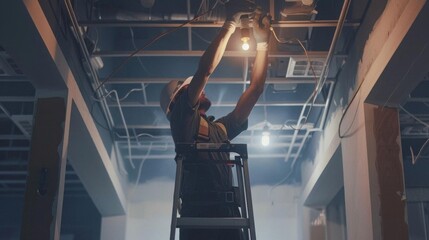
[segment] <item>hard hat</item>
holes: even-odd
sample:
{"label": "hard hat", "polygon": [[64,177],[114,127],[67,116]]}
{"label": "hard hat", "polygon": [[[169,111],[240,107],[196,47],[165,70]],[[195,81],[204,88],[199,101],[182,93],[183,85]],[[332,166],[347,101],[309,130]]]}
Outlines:
{"label": "hard hat", "polygon": [[169,118],[170,110],[170,106],[177,94],[182,88],[190,83],[193,77],[193,76],[189,77],[184,81],[174,80],[173,80],[166,84],[162,90],[160,96],[160,105],[165,114],[166,114],[167,118]]}

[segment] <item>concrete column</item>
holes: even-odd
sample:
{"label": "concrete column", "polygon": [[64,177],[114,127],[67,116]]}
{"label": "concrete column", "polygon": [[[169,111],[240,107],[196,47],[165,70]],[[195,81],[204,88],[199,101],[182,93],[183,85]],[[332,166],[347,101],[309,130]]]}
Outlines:
{"label": "concrete column", "polygon": [[120,216],[102,217],[101,228],[100,239],[105,240],[109,240],[126,239],[126,215],[118,215]]}
{"label": "concrete column", "polygon": [[408,240],[408,228],[406,222],[404,191],[404,182],[399,125],[398,110],[391,108],[383,108],[373,105],[360,102],[350,109],[357,109],[353,120],[349,119],[347,123],[353,125],[349,128],[343,125],[342,129],[351,129],[342,133],[344,137],[342,141],[345,197],[346,205],[348,239],[353,240],[363,239],[370,240],[387,239]]}

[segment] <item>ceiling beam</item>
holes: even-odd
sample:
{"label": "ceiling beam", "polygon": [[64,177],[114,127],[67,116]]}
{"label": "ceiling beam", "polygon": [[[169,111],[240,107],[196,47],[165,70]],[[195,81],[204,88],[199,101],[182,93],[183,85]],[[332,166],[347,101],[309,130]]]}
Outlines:
{"label": "ceiling beam", "polygon": [[[174,159],[176,155],[173,153],[169,153],[171,154],[151,154],[150,156],[146,156],[143,154],[138,154],[132,155],[132,159],[135,160],[144,160],[142,159],[151,160],[170,160]],[[277,153],[263,153],[261,154],[251,154],[251,159],[253,160],[258,159],[277,158],[285,158],[287,154]],[[125,155],[124,158],[127,159],[129,158],[129,155]],[[291,154],[291,157],[293,157],[297,154]]]}
{"label": "ceiling beam", "polygon": [[33,96],[0,96],[0,102],[33,102],[35,101],[35,97]]}
{"label": "ceiling beam", "polygon": [[[181,26],[185,21],[164,22],[158,21],[134,21],[112,20],[105,20],[101,21],[79,21],[79,25],[82,26],[110,27],[134,27],[157,28],[176,28]],[[315,20],[313,21],[274,21],[271,25],[276,28],[296,28],[319,27],[336,27],[338,20]],[[187,27],[198,28],[219,28],[223,26],[223,22],[204,22],[200,22],[190,23],[186,25]],[[346,22],[344,26],[351,27],[359,27],[361,23],[357,22]]]}
{"label": "ceiling beam", "polygon": [[[108,57],[128,57],[132,55],[135,57],[201,57],[205,51],[193,50],[192,51],[186,50],[153,50],[147,51],[141,51],[133,55],[134,51],[95,51],[91,56]],[[305,52],[290,51],[285,52],[270,52],[268,56],[272,58],[295,57],[306,57]],[[225,51],[223,57],[254,57],[257,51]],[[312,58],[326,58],[328,51],[308,51],[308,56]],[[335,57],[345,57],[348,55],[335,55]]]}
{"label": "ceiling beam", "polygon": [[[182,80],[185,78],[179,78],[175,77],[171,78],[148,78],[111,78],[107,80],[105,84],[137,84],[141,83],[150,84],[159,83],[157,84],[163,83],[162,84],[170,82],[172,80]],[[267,78],[265,84],[314,84],[315,82],[314,77],[297,77],[293,78]],[[208,81],[208,84],[244,84],[243,78],[210,78],[210,81]],[[328,78],[326,82],[332,82],[335,80],[332,78]],[[246,84],[250,84],[250,81],[246,81]],[[100,80],[104,83],[105,78]]]}
{"label": "ceiling beam", "polygon": [[11,75],[9,76],[5,75],[1,75],[0,78],[0,82],[30,82],[30,81],[26,76],[20,75]]}
{"label": "ceiling beam", "polygon": [[[292,107],[303,106],[307,103],[303,102],[292,102],[274,101],[272,102],[260,102],[255,104],[256,107]],[[141,102],[123,102],[120,107],[160,107],[159,102],[149,102],[145,104]],[[224,102],[222,103],[214,103],[210,106],[215,107],[235,107],[237,103],[235,102]],[[325,107],[325,103],[318,103],[311,105],[314,107]],[[110,108],[111,107],[117,107],[120,106],[116,103],[109,103]]]}

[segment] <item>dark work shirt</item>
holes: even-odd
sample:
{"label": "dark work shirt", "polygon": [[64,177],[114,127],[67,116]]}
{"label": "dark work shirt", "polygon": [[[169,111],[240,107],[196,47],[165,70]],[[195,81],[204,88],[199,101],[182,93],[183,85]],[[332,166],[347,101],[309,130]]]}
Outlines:
{"label": "dark work shirt", "polygon": [[[244,124],[239,124],[235,121],[233,121],[231,113],[214,121],[210,121],[206,116],[200,116],[198,111],[199,103],[192,107],[189,102],[186,88],[176,100],[172,108],[170,118],[170,124],[173,138],[175,143],[195,143],[200,124],[200,117],[207,119],[209,130],[209,139],[204,141],[198,140],[198,142],[220,143],[230,141],[243,131],[247,129],[247,119]],[[196,165],[189,165],[184,167],[184,176],[182,188],[182,192],[186,192],[223,191],[229,191],[232,186],[232,179],[231,166],[224,164],[214,164],[218,160],[229,160],[229,154],[225,153],[200,153],[196,156],[192,156],[198,161],[204,161],[206,164]],[[224,124],[227,134],[224,131],[217,123]]]}

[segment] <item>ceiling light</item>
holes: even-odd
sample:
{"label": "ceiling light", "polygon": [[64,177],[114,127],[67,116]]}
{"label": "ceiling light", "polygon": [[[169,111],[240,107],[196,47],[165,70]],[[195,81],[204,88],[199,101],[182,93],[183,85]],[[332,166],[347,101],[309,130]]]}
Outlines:
{"label": "ceiling light", "polygon": [[249,17],[246,15],[245,15],[241,17],[241,33],[242,49],[246,51],[249,50],[250,46],[249,44],[250,36]]}
{"label": "ceiling light", "polygon": [[268,146],[270,143],[270,133],[268,127],[268,125],[265,125],[263,129],[261,141],[261,144],[264,146]]}

